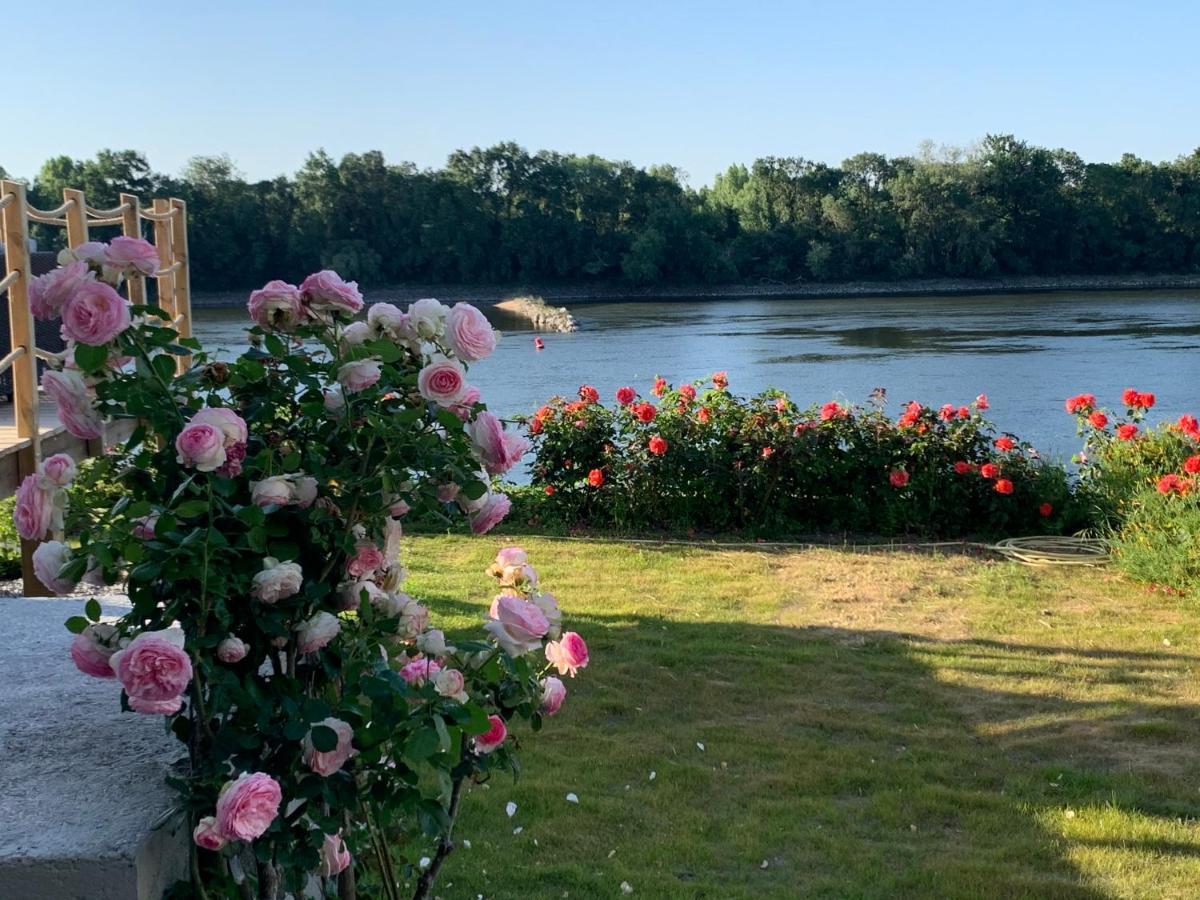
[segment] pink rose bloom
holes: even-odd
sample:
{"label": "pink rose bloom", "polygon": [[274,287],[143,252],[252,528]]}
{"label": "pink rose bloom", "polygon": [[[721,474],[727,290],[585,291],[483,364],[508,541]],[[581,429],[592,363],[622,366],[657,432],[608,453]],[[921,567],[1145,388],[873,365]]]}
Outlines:
{"label": "pink rose bloom", "polygon": [[33,315],[40,320],[52,320],[60,316],[63,307],[83,283],[95,280],[95,276],[85,261],[77,260],[30,280],[28,291],[28,298]]}
{"label": "pink rose bloom", "polygon": [[44,460],[41,466],[41,471],[44,479],[54,486],[59,487],[67,487],[72,483],[77,474],[77,465],[70,455],[63,453],[57,453]]}
{"label": "pink rose bloom", "polygon": [[411,508],[407,502],[401,499],[393,502],[389,508],[389,515],[397,518],[402,517],[408,513]]}
{"label": "pink rose bloom", "polygon": [[422,397],[443,407],[451,408],[462,400],[466,389],[465,372],[461,364],[457,361],[441,355],[436,355],[418,372],[418,389]]}
{"label": "pink rose bloom", "polygon": [[310,476],[293,477],[293,486],[296,505],[303,509],[310,508],[317,498],[319,487],[316,479]]}
{"label": "pink rose bloom", "polygon": [[244,773],[235,780],[225,783],[216,801],[215,817],[217,833],[228,840],[252,841],[265,833],[277,816],[282,798],[281,787],[275,779],[264,773]]}
{"label": "pink rose bloom", "polygon": [[538,593],[531,594],[530,601],[540,609],[550,625],[546,636],[552,640],[557,640],[561,633],[561,624],[562,614],[557,603],[555,596],[549,593]]}
{"label": "pink rose bloom", "polygon": [[144,239],[124,236],[119,236],[112,239],[105,250],[104,265],[126,272],[134,272],[151,277],[158,269],[160,264],[158,251],[156,247]]}
{"label": "pink rose bloom", "polygon": [[136,712],[151,715],[172,715],[180,711],[182,707],[182,700],[181,695],[167,700],[149,700],[139,697],[129,697],[128,701],[131,709]]}
{"label": "pink rose bloom", "polygon": [[237,637],[231,635],[220,642],[217,647],[216,652],[217,657],[222,663],[233,664],[239,662],[247,656],[249,648],[247,644]]}
{"label": "pink rose bloom", "polygon": [[381,376],[381,364],[379,360],[373,359],[366,359],[346,363],[340,367],[336,376],[344,391],[350,393],[356,393],[366,389],[377,383]]}
{"label": "pink rose bloom", "polygon": [[184,634],[179,628],[141,633],[126,646],[112,655],[110,663],[131,701],[135,698],[148,701],[173,700],[183,693],[192,677],[192,663],[184,648]]}
{"label": "pink rose bloom", "polygon": [[440,696],[465,702],[467,698],[465,691],[465,678],[460,670],[449,668],[439,671],[434,679],[435,689]]}
{"label": "pink rose bloom", "polygon": [[449,408],[460,420],[465,421],[469,420],[475,404],[479,402],[481,394],[478,388],[474,386],[468,385],[465,389],[461,398],[457,403]]}
{"label": "pink rose bloom", "polygon": [[438,485],[436,492],[436,497],[439,502],[446,503],[453,502],[460,492],[460,486],[455,483],[451,482],[444,484]]}
{"label": "pink rose bloom", "polygon": [[132,532],[133,537],[144,541],[155,539],[155,530],[158,520],[158,516],[151,515],[139,518],[133,521]]}
{"label": "pink rose bloom", "polygon": [[297,630],[298,649],[301,654],[313,653],[328,645],[341,630],[341,620],[329,612],[321,611],[302,623]]}
{"label": "pink rose bloom", "polygon": [[106,344],[130,327],[131,321],[128,303],[107,283],[96,281],[84,281],[74,292],[62,308],[62,332],[65,337],[83,344],[98,346]]}
{"label": "pink rose bloom", "polygon": [[472,532],[477,535],[486,533],[502,521],[507,515],[511,508],[511,502],[506,495],[489,492],[479,499],[468,504],[469,521]]}
{"label": "pink rose bloom", "polygon": [[373,304],[368,308],[367,319],[368,326],[378,333],[395,341],[407,339],[407,315],[390,303],[382,302]]}
{"label": "pink rose bloom", "polygon": [[321,858],[321,876],[328,878],[338,875],[352,863],[352,855],[347,848],[340,832],[335,835],[326,835],[320,852]]}
{"label": "pink rose bloom", "polygon": [[30,474],[23,479],[15,494],[16,499],[13,516],[14,524],[19,535],[26,540],[41,541],[51,527],[54,511],[53,498],[50,492],[44,489],[41,484],[42,479],[36,474]]}
{"label": "pink rose bloom", "polygon": [[411,303],[408,308],[404,326],[406,331],[418,340],[432,340],[444,333],[446,316],[449,310],[439,301],[433,298],[422,298]]}
{"label": "pink rose bloom", "polygon": [[491,355],[495,348],[497,339],[496,333],[486,318],[480,311],[470,304],[460,302],[451,308],[446,317],[446,335],[452,349],[459,358],[468,362],[481,360]]}
{"label": "pink rose bloom", "polygon": [[117,633],[115,626],[101,623],[90,625],[74,637],[70,650],[71,658],[78,669],[84,674],[98,678],[115,678],[116,674],[110,663],[110,659],[116,651],[115,640]]}
{"label": "pink rose bloom", "polygon": [[574,632],[566,632],[559,641],[551,641],[546,644],[545,653],[547,661],[558,670],[559,674],[574,677],[577,670],[586,667],[589,661],[588,649],[582,637]]}
{"label": "pink rose bloom", "polygon": [[281,280],[272,280],[263,287],[250,294],[247,306],[249,314],[253,321],[263,329],[284,332],[291,332],[302,322],[305,317],[301,294],[298,288]]}
{"label": "pink rose bloom", "polygon": [[311,309],[317,312],[344,312],[350,314],[356,313],[363,308],[363,299],[356,282],[346,282],[333,270],[323,270],[307,276],[300,286],[300,293]]}
{"label": "pink rose bloom", "polygon": [[177,461],[184,466],[193,467],[202,472],[213,472],[225,463],[227,456],[224,445],[224,435],[220,429],[204,423],[190,423],[183,428],[176,439]]}
{"label": "pink rose bloom", "polygon": [[483,626],[510,656],[517,657],[537,648],[549,627],[547,619],[537,606],[519,597],[511,595],[502,595],[496,599],[491,612],[492,619]]}
{"label": "pink rose bloom", "polygon": [[511,566],[518,566],[525,565],[528,560],[527,552],[522,548],[515,546],[507,546],[502,548],[498,552],[495,560],[495,564],[500,571]]}
{"label": "pink rose bloom", "polygon": [[473,445],[474,450],[489,474],[496,475],[504,474],[513,467],[530,447],[529,442],[522,436],[514,432],[506,432],[500,420],[490,412],[485,411],[479,413],[473,421],[467,425],[465,429]]}
{"label": "pink rose bloom", "polygon": [[304,580],[301,566],[294,562],[282,562],[270,557],[264,558],[263,570],[255,575],[253,581],[252,594],[261,601],[267,603],[274,603],[281,599],[286,599],[298,593]]}
{"label": "pink rose bloom", "polygon": [[507,737],[507,729],[504,721],[500,716],[492,714],[488,718],[491,727],[485,733],[475,736],[473,740],[475,751],[480,754],[489,754],[502,745]]}
{"label": "pink rose bloom", "polygon": [[37,579],[47,588],[54,593],[60,595],[68,594],[75,590],[76,583],[67,579],[61,578],[59,574],[63,566],[70,561],[70,550],[67,545],[58,541],[48,541],[38,545],[32,555],[32,566]]}
{"label": "pink rose bloom", "polygon": [[246,422],[235,412],[231,409],[220,407],[204,407],[191,416],[190,423],[211,425],[222,432],[224,445],[227,449],[237,444],[245,444],[248,439],[248,430]]}
{"label": "pink rose bloom", "polygon": [[548,676],[541,681],[543,690],[541,708],[542,713],[548,717],[557,713],[565,700],[566,692],[565,686],[559,678],[552,676]]}
{"label": "pink rose bloom", "polygon": [[46,369],[42,375],[41,384],[44,391],[56,404],[58,417],[68,432],[78,438],[86,440],[98,438],[103,435],[103,421],[88,397],[88,388],[81,375],[76,370],[60,370]]}
{"label": "pink rose bloom", "polygon": [[346,403],[344,390],[341,384],[333,384],[323,392],[323,404],[327,412],[333,414],[340,413],[344,408]]}
{"label": "pink rose bloom", "polygon": [[366,575],[385,567],[386,561],[383,553],[375,544],[368,542],[364,542],[357,545],[355,555],[347,561],[347,572],[356,579]]}
{"label": "pink rose bloom", "polygon": [[348,760],[358,753],[352,744],[353,730],[349,723],[334,717],[330,717],[316,724],[333,729],[337,736],[337,745],[332,751],[318,751],[312,743],[311,733],[304,738],[303,759],[305,764],[314,772],[323,777],[328,777],[341,769]]}
{"label": "pink rose bloom", "polygon": [[252,484],[251,499],[256,506],[263,508],[270,506],[287,506],[295,499],[294,488],[290,480],[285,476],[273,476]]}
{"label": "pink rose bloom", "polygon": [[200,820],[193,832],[193,841],[200,848],[212,851],[218,851],[228,842],[217,830],[215,817],[209,816]]}
{"label": "pink rose bloom", "polygon": [[442,665],[438,661],[422,656],[416,656],[399,670],[400,677],[411,686],[417,687],[423,684],[426,680],[433,679],[442,671]]}

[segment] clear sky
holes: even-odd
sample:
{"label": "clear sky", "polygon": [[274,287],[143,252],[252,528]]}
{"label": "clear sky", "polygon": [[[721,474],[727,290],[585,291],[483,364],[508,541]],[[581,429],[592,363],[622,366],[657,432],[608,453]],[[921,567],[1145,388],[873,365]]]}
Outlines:
{"label": "clear sky", "polygon": [[513,140],[525,146],[680,166],[697,185],[732,163],[766,155],[795,155],[835,163],[858,151],[911,154],[922,140],[965,146],[989,132],[1010,132],[1037,144],[1074,149],[1090,160],[1115,160],[1125,151],[1158,161],[1187,153],[1200,145],[1200,4],[1192,2],[1033,2],[799,2],[585,2],[581,0],[460,2],[292,2],[6,0],[0,13],[5,79],[0,105],[0,167],[30,177],[49,155],[89,156],[102,147],[139,149],[157,170],[177,173],[190,156],[225,153],[252,179],[293,172],[309,151],[324,146],[332,155],[378,148],[390,160],[437,166],[456,148]]}

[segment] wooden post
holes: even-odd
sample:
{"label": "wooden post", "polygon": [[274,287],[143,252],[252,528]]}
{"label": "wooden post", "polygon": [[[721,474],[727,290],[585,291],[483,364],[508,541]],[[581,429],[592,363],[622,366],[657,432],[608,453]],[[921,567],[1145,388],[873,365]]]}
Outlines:
{"label": "wooden post", "polygon": [[[129,206],[122,213],[122,232],[126,237],[141,238],[140,203],[137,195],[121,193],[119,197],[120,204]],[[133,305],[144,305],[146,301],[145,276],[138,274],[133,274],[127,278],[128,298]]]}
{"label": "wooden post", "polygon": [[[29,441],[17,453],[18,472],[21,479],[36,472],[40,459],[40,436],[38,416],[37,371],[34,323],[29,304],[28,291],[31,274],[29,254],[26,198],[24,184],[3,179],[0,183],[0,200],[11,194],[15,197],[2,210],[7,273],[18,272],[18,279],[8,287],[11,344],[13,348],[23,347],[26,352],[12,363],[13,399],[15,423],[19,439]],[[32,554],[38,542],[21,540],[23,591],[27,596],[49,596],[50,592],[37,579],[32,566]]]}
{"label": "wooden post", "polygon": [[[192,337],[192,328],[190,287],[190,264],[188,250],[186,212],[186,202],[180,199],[170,199],[170,205],[175,214],[171,221],[173,259],[180,266],[174,274],[174,284],[176,317],[183,319],[176,327],[181,337]],[[190,363],[190,357],[178,357],[177,364],[179,373],[184,372]]]}
{"label": "wooden post", "polygon": [[63,188],[63,200],[72,203],[64,213],[67,225],[67,242],[69,247],[73,249],[88,241],[88,231],[86,207],[84,192],[77,189]]}
{"label": "wooden post", "polygon": [[[154,242],[158,250],[160,270],[169,269],[174,261],[171,244],[171,224],[169,220],[156,218],[153,223]],[[167,313],[168,321],[173,320],[177,315],[175,307],[174,273],[168,272],[157,277],[157,299],[159,308]],[[170,212],[170,205],[168,200],[164,198],[153,199],[152,212],[156,215],[164,215]]]}

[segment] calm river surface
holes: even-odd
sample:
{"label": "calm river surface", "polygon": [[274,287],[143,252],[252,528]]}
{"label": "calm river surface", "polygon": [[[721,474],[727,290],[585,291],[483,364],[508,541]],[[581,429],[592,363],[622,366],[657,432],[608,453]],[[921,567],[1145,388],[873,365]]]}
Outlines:
{"label": "calm river surface", "polygon": [[[678,383],[727,369],[732,391],[748,395],[772,386],[786,391],[802,406],[832,399],[863,404],[874,387],[886,387],[891,411],[898,416],[902,402],[914,399],[931,405],[967,403],[982,391],[989,395],[993,421],[1050,453],[1068,457],[1077,448],[1073,420],[1062,410],[1065,396],[1089,390],[1110,407],[1119,407],[1121,390],[1129,385],[1158,395],[1152,421],[1200,410],[1200,291],[1145,292],[1022,294],[949,298],[746,299],[579,304],[570,307],[582,326],[578,333],[544,335],[545,350],[535,351],[529,327],[488,310],[504,335],[494,356],[472,367],[470,378],[492,410],[504,416],[533,410],[554,393],[573,396],[581,383],[594,384],[608,403],[617,388],[628,383],[646,395],[656,374]],[[195,331],[206,346],[235,350],[243,344],[244,310],[197,310]],[[387,300],[386,292],[370,295],[372,300]]]}

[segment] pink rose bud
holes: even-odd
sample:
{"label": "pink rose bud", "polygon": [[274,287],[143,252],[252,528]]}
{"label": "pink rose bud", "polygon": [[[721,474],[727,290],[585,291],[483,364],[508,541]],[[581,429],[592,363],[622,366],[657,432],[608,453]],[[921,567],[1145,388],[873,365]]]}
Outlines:
{"label": "pink rose bud", "polygon": [[292,331],[304,321],[305,317],[301,294],[297,287],[280,280],[272,280],[262,288],[251,293],[247,305],[250,316],[257,325],[266,330],[288,332]]}
{"label": "pink rose bud", "polygon": [[220,661],[227,664],[235,664],[245,658],[248,653],[249,648],[247,644],[237,637],[231,635],[220,642],[217,647],[216,654]]}
{"label": "pink rose bud", "polygon": [[321,850],[321,876],[328,878],[338,875],[352,863],[352,857],[340,833],[333,835],[326,835]]}
{"label": "pink rose bud", "polygon": [[333,270],[323,270],[307,277],[300,285],[300,290],[303,300],[311,310],[319,314],[327,312],[340,312],[352,315],[362,309],[364,302],[356,282],[346,282]]}
{"label": "pink rose bud", "polygon": [[253,841],[265,833],[277,816],[282,798],[281,786],[275,779],[264,773],[244,773],[235,780],[226,783],[219,794],[215,809],[216,831],[227,840]]}
{"label": "pink rose bud", "polygon": [[200,820],[193,832],[194,843],[200,848],[212,851],[219,851],[228,842],[217,830],[215,817],[209,816]]}
{"label": "pink rose bud", "polygon": [[248,439],[248,428],[244,419],[231,409],[220,407],[204,407],[191,416],[190,422],[210,425],[222,431],[224,447],[229,448],[239,444],[245,444]]}
{"label": "pink rose bud", "polygon": [[411,686],[418,687],[428,680],[435,678],[442,671],[442,665],[438,661],[422,656],[416,656],[404,665],[399,672],[400,677]]}
{"label": "pink rose bud", "polygon": [[79,285],[62,308],[62,331],[64,336],[79,343],[95,346],[107,344],[130,327],[131,321],[128,303],[108,284],[96,281],[85,281]]}
{"label": "pink rose bud", "polygon": [[70,485],[77,475],[77,466],[70,455],[63,453],[59,453],[51,456],[43,461],[41,468],[43,477],[50,485],[58,487],[66,487]]}
{"label": "pink rose bud", "polygon": [[254,504],[261,508],[272,506],[288,506],[295,498],[294,488],[290,480],[285,476],[273,476],[252,484],[251,499]]}
{"label": "pink rose bud", "polygon": [[486,533],[502,521],[507,515],[511,508],[511,502],[506,495],[489,492],[480,498],[467,504],[469,522],[472,532],[477,535]]}
{"label": "pink rose bud", "polygon": [[507,736],[507,729],[504,721],[500,716],[492,714],[488,718],[490,725],[488,731],[476,736],[473,740],[475,751],[481,755],[491,753],[503,744]]}
{"label": "pink rose bud", "polygon": [[35,575],[42,584],[56,594],[63,595],[73,592],[77,586],[76,582],[60,577],[60,571],[71,559],[70,549],[66,544],[56,541],[48,541],[38,545],[32,555],[32,564]]}
{"label": "pink rose bud", "polygon": [[137,518],[132,525],[132,535],[136,538],[144,541],[155,539],[155,530],[158,520],[158,516],[153,515]]}
{"label": "pink rose bud", "polygon": [[70,650],[70,655],[77,668],[86,675],[99,678],[115,678],[116,674],[109,660],[116,651],[117,630],[112,624],[91,624],[74,637]]}
{"label": "pink rose bud", "polygon": [[495,561],[496,565],[501,572],[504,568],[512,566],[520,566],[526,564],[528,560],[527,552],[522,548],[514,546],[509,546],[501,549],[497,554]]}
{"label": "pink rose bud", "polygon": [[543,690],[541,708],[542,713],[548,717],[557,713],[565,700],[566,692],[565,686],[559,678],[552,676],[548,676],[541,681]]}
{"label": "pink rose bud", "polygon": [[341,769],[348,760],[357,754],[357,750],[352,746],[353,730],[349,723],[331,716],[316,724],[332,729],[336,733],[337,743],[334,749],[329,751],[318,751],[312,742],[311,733],[305,737],[303,747],[303,762],[315,773],[323,777],[328,777]]}
{"label": "pink rose bud", "polygon": [[437,674],[434,680],[435,690],[443,697],[465,701],[465,681],[462,671],[455,669],[444,669]]}
{"label": "pink rose bud", "polygon": [[510,470],[530,448],[528,440],[516,432],[506,432],[500,420],[490,412],[482,411],[465,429],[472,443],[475,454],[483,464],[487,472],[492,475],[500,475]]}
{"label": "pink rose bud", "polygon": [[99,438],[103,435],[103,420],[92,404],[87,385],[77,371],[67,369],[61,370],[45,369],[40,382],[45,393],[56,405],[58,418],[71,435],[84,440]]}
{"label": "pink rose bud", "polygon": [[281,562],[268,556],[263,563],[263,569],[254,576],[252,594],[264,603],[274,603],[281,599],[286,599],[298,593],[303,582],[303,574],[301,566],[294,562]]}
{"label": "pink rose bud", "polygon": [[548,662],[557,669],[560,675],[569,675],[573,678],[578,669],[586,667],[589,661],[588,649],[582,637],[574,632],[565,632],[560,641],[553,641],[546,644],[545,653]]}
{"label": "pink rose bud", "polygon": [[316,652],[329,644],[341,629],[341,622],[339,618],[326,611],[320,611],[306,621],[297,629],[298,649],[301,654],[307,654]]}
{"label": "pink rose bud", "polygon": [[42,479],[37,474],[30,474],[24,478],[17,490],[13,517],[16,530],[21,537],[27,540],[42,540],[51,527],[54,511],[52,494],[41,486]]}
{"label": "pink rose bud", "polygon": [[385,567],[386,561],[383,552],[374,543],[364,542],[357,545],[354,556],[350,557],[347,562],[347,573],[357,579],[375,572]]}

